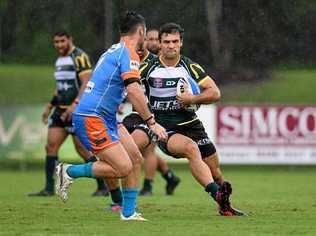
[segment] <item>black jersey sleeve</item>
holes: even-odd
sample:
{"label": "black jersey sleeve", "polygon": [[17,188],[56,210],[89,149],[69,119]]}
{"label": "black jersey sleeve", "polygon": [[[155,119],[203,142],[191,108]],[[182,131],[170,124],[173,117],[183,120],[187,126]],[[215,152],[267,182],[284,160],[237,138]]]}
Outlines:
{"label": "black jersey sleeve", "polygon": [[86,53],[82,51],[77,51],[79,52],[75,53],[74,57],[76,68],[77,73],[80,74],[82,72],[87,71],[91,71],[92,69],[92,65],[89,57]]}

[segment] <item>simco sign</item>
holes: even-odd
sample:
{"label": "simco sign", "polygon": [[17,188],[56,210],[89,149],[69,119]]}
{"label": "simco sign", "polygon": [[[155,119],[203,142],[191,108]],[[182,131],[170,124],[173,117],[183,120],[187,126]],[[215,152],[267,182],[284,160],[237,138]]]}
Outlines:
{"label": "simco sign", "polygon": [[224,162],[235,163],[291,163],[299,164],[316,163],[316,106],[253,106],[227,105],[225,106],[218,106],[216,117],[217,122],[216,133],[216,142]]}

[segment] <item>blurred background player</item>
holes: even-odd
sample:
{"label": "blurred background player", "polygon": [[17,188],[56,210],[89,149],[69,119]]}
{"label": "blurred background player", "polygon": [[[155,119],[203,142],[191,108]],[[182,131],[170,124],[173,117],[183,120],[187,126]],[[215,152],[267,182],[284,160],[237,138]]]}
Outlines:
{"label": "blurred background player", "polygon": [[[53,44],[59,56],[56,61],[55,66],[56,91],[51,101],[48,103],[42,116],[42,121],[46,124],[48,123],[47,145],[45,146],[46,152],[45,166],[46,182],[44,189],[38,192],[29,194],[29,196],[50,196],[54,195],[54,172],[58,158],[58,152],[61,146],[64,142],[69,134],[72,136],[73,143],[77,152],[86,162],[95,161],[95,157],[90,154],[83,146],[73,132],[72,119],[72,114],[89,79],[90,79],[92,70],[90,60],[87,54],[82,50],[74,45],[71,35],[66,30],[61,30],[53,33]],[[102,179],[97,179],[97,190],[91,195],[96,196],[102,196],[108,194],[107,188]],[[52,116],[50,115],[53,110]]]}
{"label": "blurred background player", "polygon": [[[172,195],[175,189],[180,182],[180,178],[174,175],[173,171],[169,169],[167,162],[155,154],[155,142],[145,147],[141,147],[141,145],[138,145],[144,157],[144,177],[143,186],[139,194],[142,196],[151,196],[153,187],[153,181],[157,168],[160,172],[162,176],[167,182],[166,187],[166,195]],[[158,30],[154,29],[147,30],[145,43],[137,51],[141,61],[141,64],[147,63],[151,60],[157,56],[152,52],[153,50],[156,54],[159,50]],[[137,132],[144,132],[146,133],[150,130],[144,127],[145,124],[137,112],[134,112],[124,118],[123,123],[133,137],[135,136],[134,140],[137,142],[138,136]],[[147,138],[152,138],[149,134]],[[153,49],[149,52],[148,48]],[[136,132],[133,134],[134,130]]]}
{"label": "blurred background player", "polygon": [[[215,147],[209,138],[201,122],[198,118],[194,110],[187,109],[186,107],[192,104],[209,104],[217,102],[220,98],[220,91],[211,77],[207,75],[202,67],[188,58],[181,55],[180,53],[183,42],[183,37],[184,31],[181,26],[174,23],[168,23],[161,26],[159,33],[160,44],[161,48],[159,57],[152,60],[141,68],[143,81],[149,101],[150,106],[155,116],[156,120],[165,126],[168,133],[168,142],[159,141],[159,145],[160,149],[167,154],[177,158],[188,158],[191,173],[205,190],[219,205],[219,214],[226,216],[235,216],[244,215],[244,213],[231,207],[229,198],[232,193],[232,185],[224,180],[219,164],[219,158]],[[186,86],[184,93],[177,94],[177,84],[181,77],[194,80],[201,89],[201,93],[194,95],[188,92]]]}
{"label": "blurred background player", "polygon": [[147,30],[146,37],[146,47],[148,51],[156,55],[160,54],[159,53],[160,48],[159,39],[159,30],[155,28],[151,28]]}
{"label": "blurred background player", "polygon": [[[121,220],[127,221],[131,220],[146,221],[140,214],[136,212],[136,202],[138,194],[139,183],[139,176],[141,167],[142,157],[135,143],[123,125],[118,126],[116,117],[119,105],[122,103],[124,89],[126,89],[128,99],[144,120],[153,132],[157,134],[160,139],[167,140],[167,135],[164,128],[158,124],[148,108],[145,96],[140,85],[139,63],[140,63],[136,50],[140,45],[144,43],[146,28],[145,27],[145,19],[140,15],[133,12],[128,12],[120,19],[120,32],[121,38],[119,43],[112,45],[100,58],[95,68],[92,78],[88,83],[74,114],[73,119],[76,133],[87,149],[97,155],[99,160],[95,162],[79,165],[59,164],[56,169],[57,182],[56,185],[56,191],[63,202],[67,201],[68,197],[68,190],[74,179],[84,177],[93,178],[97,177],[108,178],[122,178],[122,186],[123,204],[121,214]],[[127,144],[134,153],[129,156],[126,146]],[[118,133],[118,128],[120,131],[120,137]]]}

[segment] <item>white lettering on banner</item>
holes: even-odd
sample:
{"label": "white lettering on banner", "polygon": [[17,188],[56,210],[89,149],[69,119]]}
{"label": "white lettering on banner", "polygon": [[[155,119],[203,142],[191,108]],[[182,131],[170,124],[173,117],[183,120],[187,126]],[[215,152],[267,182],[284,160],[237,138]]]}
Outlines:
{"label": "white lettering on banner", "polygon": [[237,145],[242,144],[271,145],[290,145],[294,144],[305,145],[316,144],[316,107],[312,106],[221,106],[218,108],[217,121],[217,143],[222,144],[233,144]]}
{"label": "white lettering on banner", "polygon": [[7,131],[5,130],[4,123],[1,117],[0,118],[0,144],[4,146],[5,146],[9,145],[11,141],[14,137],[18,131],[19,127],[23,124],[24,120],[23,117],[19,116],[17,116],[13,121],[11,125],[7,130]]}
{"label": "white lettering on banner", "polygon": [[26,120],[23,116],[20,115],[15,117],[11,123],[7,125],[4,125],[3,119],[4,118],[0,117],[0,146],[6,147],[11,145],[13,140],[17,137],[19,137],[22,145],[26,147],[31,147],[28,145],[32,144],[36,144],[43,140],[44,136],[46,135],[45,130],[46,130],[44,126],[40,123],[31,123]]}

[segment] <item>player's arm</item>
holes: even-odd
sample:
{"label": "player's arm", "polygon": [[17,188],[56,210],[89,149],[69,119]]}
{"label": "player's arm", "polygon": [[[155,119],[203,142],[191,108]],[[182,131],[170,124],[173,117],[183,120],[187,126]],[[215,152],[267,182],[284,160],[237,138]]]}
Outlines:
{"label": "player's arm", "polygon": [[143,90],[140,85],[140,84],[135,81],[127,85],[126,90],[127,88],[127,93],[128,99],[132,104],[134,108],[139,114],[142,118],[147,124],[149,128],[153,130],[153,132],[157,134],[159,138],[163,140],[167,139],[167,134],[164,128],[157,123],[156,122],[154,116],[150,111],[147,105],[145,96]]}
{"label": "player's arm", "polygon": [[221,94],[219,89],[214,81],[211,77],[208,76],[198,84],[202,92],[200,94],[194,95],[193,95],[191,100],[191,104],[209,104],[214,103],[220,100]]}
{"label": "player's arm", "polygon": [[55,89],[55,91],[52,98],[49,103],[47,103],[46,107],[45,105],[45,109],[42,115],[42,122],[45,124],[49,123],[48,122],[48,118],[52,110],[58,103],[57,91]]}
{"label": "player's arm", "polygon": [[[189,67],[189,72],[192,77],[198,84],[201,90],[201,93],[194,95],[190,94],[189,92],[185,92],[181,94],[177,95],[177,100],[178,98],[179,102],[185,105],[196,104],[210,104],[216,102],[220,99],[221,95],[220,91],[214,80],[209,76],[207,75],[205,71],[199,64],[195,63],[190,63],[188,67]],[[185,84],[184,87],[186,91],[187,86]]]}
{"label": "player's arm", "polygon": [[92,69],[90,60],[87,54],[83,53],[82,54],[77,56],[75,59],[76,68],[81,85],[78,92],[77,96],[74,100],[73,102],[61,116],[61,118],[64,122],[65,120],[69,121],[71,120],[72,114],[80,100],[80,98],[84,91],[88,82],[89,81],[92,74]]}

